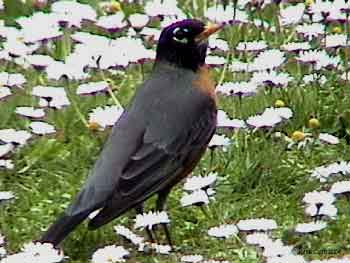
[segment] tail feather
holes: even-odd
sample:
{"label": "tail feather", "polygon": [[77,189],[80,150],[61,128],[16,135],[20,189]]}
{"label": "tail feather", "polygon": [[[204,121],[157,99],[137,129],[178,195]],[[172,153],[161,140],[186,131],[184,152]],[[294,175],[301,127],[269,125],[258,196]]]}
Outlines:
{"label": "tail feather", "polygon": [[51,243],[55,246],[56,246],[68,235],[89,215],[89,213],[82,213],[72,216],[70,216],[65,214],[58,218],[49,228],[43,235],[39,241],[42,242],[47,242]]}

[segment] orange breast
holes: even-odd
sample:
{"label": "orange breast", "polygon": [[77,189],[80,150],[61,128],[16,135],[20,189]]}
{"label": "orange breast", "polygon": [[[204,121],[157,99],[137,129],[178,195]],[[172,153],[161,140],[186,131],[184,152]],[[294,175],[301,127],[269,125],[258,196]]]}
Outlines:
{"label": "orange breast", "polygon": [[216,102],[217,99],[215,90],[215,86],[216,86],[215,82],[212,78],[209,70],[207,66],[202,66],[197,73],[197,78],[193,80],[193,86],[198,89],[202,92],[211,97]]}

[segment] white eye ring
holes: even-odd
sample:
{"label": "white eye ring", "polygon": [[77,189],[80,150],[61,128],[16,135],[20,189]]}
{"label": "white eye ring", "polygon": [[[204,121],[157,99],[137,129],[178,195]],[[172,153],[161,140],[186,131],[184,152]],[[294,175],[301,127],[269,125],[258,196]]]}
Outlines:
{"label": "white eye ring", "polygon": [[173,39],[178,42],[185,44],[189,43],[188,42],[188,39],[187,38],[179,39],[174,36]]}
{"label": "white eye ring", "polygon": [[[182,39],[178,39],[178,38],[174,36],[174,37],[173,38],[174,40],[181,43],[186,44],[188,43],[188,39],[185,37]],[[180,30],[181,30],[180,27],[178,27],[174,29],[173,32],[174,35]],[[188,29],[186,28],[184,28],[183,31],[188,32]]]}
{"label": "white eye ring", "polygon": [[174,36],[180,29],[181,31],[180,27],[176,27],[173,31]]}

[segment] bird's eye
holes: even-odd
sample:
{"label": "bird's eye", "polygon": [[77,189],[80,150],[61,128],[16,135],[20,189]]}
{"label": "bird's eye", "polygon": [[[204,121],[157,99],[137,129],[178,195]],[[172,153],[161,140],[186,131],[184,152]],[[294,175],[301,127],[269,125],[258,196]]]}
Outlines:
{"label": "bird's eye", "polygon": [[174,29],[173,34],[173,39],[178,42],[185,44],[189,43],[188,42],[188,40],[186,36],[186,33],[188,33],[188,29],[186,28],[181,29],[181,28],[178,27]]}

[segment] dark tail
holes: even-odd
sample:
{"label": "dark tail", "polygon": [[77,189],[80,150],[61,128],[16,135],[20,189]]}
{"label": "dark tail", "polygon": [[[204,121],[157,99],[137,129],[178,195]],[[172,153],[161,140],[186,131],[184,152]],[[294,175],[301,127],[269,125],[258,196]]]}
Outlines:
{"label": "dark tail", "polygon": [[43,235],[40,240],[37,241],[42,242],[47,242],[52,243],[55,247],[68,235],[90,214],[88,213],[82,213],[73,216],[69,216],[65,214],[58,218],[56,222],[52,224],[49,228]]}

